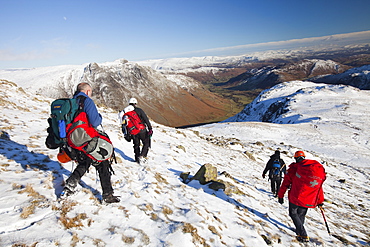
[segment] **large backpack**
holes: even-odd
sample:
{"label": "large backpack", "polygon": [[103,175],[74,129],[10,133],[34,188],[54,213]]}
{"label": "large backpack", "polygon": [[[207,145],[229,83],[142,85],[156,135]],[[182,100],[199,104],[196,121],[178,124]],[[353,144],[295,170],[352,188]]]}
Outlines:
{"label": "large backpack", "polygon": [[81,111],[77,115],[73,121],[73,122],[67,125],[67,142],[70,147],[77,150],[81,151],[94,161],[101,162],[107,160],[111,158],[113,154],[114,148],[107,134],[103,132],[96,129],[89,123],[87,115],[85,112]]}
{"label": "large backpack", "polygon": [[112,157],[114,149],[111,141],[106,133],[97,130],[89,123],[87,115],[83,110],[86,97],[80,96],[75,99],[70,99],[64,98],[53,101],[51,105],[51,116],[48,120],[50,126],[47,130],[49,134],[46,140],[46,146],[51,149],[61,148],[66,151],[72,159],[77,159],[68,147],[81,152],[85,154],[94,161],[99,162],[110,159]]}
{"label": "large backpack", "polygon": [[277,178],[281,177],[281,164],[279,159],[275,159],[272,164],[271,174],[271,178]]}
{"label": "large backpack", "polygon": [[138,133],[146,128],[146,127],[142,122],[135,110],[131,110],[124,113],[123,120],[125,120],[127,131],[130,133],[128,134],[134,135],[138,134]]}
{"label": "large backpack", "polygon": [[326,178],[324,167],[318,162],[314,160],[305,159],[297,165],[297,169],[294,175],[292,183],[291,193],[295,204],[300,206],[309,207],[315,207],[317,203],[322,192],[322,185]]}
{"label": "large backpack", "polygon": [[47,129],[48,135],[45,143],[48,148],[52,149],[56,149],[63,146],[67,141],[66,126],[72,122],[79,108],[79,106],[76,99],[65,98],[61,98],[53,101],[51,105],[51,114],[49,120],[48,118],[49,128]]}

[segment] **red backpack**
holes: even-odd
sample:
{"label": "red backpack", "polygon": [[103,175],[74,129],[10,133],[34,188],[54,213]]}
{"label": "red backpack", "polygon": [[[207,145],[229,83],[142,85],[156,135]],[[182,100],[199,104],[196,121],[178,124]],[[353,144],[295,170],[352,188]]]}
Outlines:
{"label": "red backpack", "polygon": [[128,131],[131,135],[135,135],[139,133],[140,131],[145,129],[146,127],[142,122],[135,110],[133,110],[125,113],[123,117],[123,120],[126,120],[126,127]]}
{"label": "red backpack", "polygon": [[95,161],[100,162],[107,160],[111,158],[113,154],[114,148],[107,134],[103,132],[96,129],[89,123],[87,115],[81,108],[83,108],[83,100],[81,99],[79,111],[74,119],[71,123],[66,126],[67,134],[67,144],[72,148],[83,152],[90,158]]}
{"label": "red backpack", "polygon": [[305,207],[311,208],[322,202],[324,200],[322,186],[326,178],[324,167],[318,161],[306,159],[296,164],[296,170],[295,174],[292,174],[292,186],[289,195],[289,200],[294,204]]}

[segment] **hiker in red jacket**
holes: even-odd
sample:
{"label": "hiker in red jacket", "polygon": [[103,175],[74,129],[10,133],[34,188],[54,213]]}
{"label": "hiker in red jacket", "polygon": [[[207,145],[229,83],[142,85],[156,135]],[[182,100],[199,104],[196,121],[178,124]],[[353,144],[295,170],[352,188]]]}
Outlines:
{"label": "hiker in red jacket", "polygon": [[303,151],[297,151],[294,156],[296,163],[292,163],[289,168],[278,193],[278,200],[281,205],[284,201],[283,198],[287,189],[290,188],[288,193],[289,205],[289,214],[296,228],[296,237],[299,242],[309,242],[309,238],[304,227],[305,216],[307,212],[308,208],[314,208],[323,204],[324,196],[322,186],[326,178],[324,167],[318,161],[305,159],[305,155]]}

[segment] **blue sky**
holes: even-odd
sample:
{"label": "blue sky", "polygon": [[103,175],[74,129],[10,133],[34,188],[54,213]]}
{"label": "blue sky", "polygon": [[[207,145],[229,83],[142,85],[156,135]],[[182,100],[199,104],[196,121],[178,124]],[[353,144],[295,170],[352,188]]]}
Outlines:
{"label": "blue sky", "polygon": [[123,58],[132,61],[171,57],[196,56],[205,50],[236,46],[340,34],[370,30],[370,2],[366,0],[321,0],[301,1],[279,0],[159,0],[96,0],[0,0],[0,69],[25,67],[25,68],[96,62],[101,63]]}

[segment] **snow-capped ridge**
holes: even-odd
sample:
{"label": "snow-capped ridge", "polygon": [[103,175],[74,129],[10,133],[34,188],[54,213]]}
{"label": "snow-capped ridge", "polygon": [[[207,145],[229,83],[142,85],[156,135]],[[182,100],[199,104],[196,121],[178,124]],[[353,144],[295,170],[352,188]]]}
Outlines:
{"label": "snow-capped ridge", "polygon": [[[322,115],[328,116],[332,116],[338,113],[343,105],[346,105],[345,110],[349,111],[353,108],[358,107],[366,103],[359,101],[354,102],[348,99],[346,95],[363,95],[359,98],[364,99],[368,96],[370,96],[370,92],[360,90],[349,86],[320,84],[306,81],[292,81],[279,84],[269,89],[265,90],[251,103],[246,106],[241,112],[225,121],[225,122],[258,121],[285,124],[293,124],[323,120]],[[353,117],[353,115],[348,115],[349,118]],[[351,121],[345,119],[342,121]],[[344,119],[347,115],[343,115]]]}
{"label": "snow-capped ridge", "polygon": [[340,74],[330,75],[322,75],[314,77],[309,79],[310,81],[327,83],[330,84],[339,84],[350,85],[359,88],[359,89],[368,90],[370,89],[370,65],[364,65],[364,66],[352,68],[347,70],[344,72]]}

